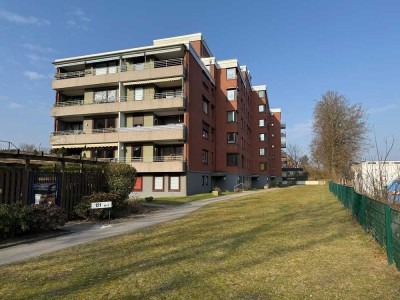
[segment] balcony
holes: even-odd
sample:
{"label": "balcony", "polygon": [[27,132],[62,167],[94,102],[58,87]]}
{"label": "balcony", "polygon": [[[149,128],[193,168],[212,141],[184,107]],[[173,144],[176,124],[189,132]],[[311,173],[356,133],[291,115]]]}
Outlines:
{"label": "balcony", "polygon": [[90,100],[80,100],[57,103],[51,110],[51,114],[53,117],[72,116],[98,114],[104,114],[122,112],[131,112],[150,111],[185,110],[186,102],[182,92],[175,92],[173,93],[157,93],[151,98],[146,97],[142,100],[136,100],[133,98],[124,97],[99,101],[94,99]]}
{"label": "balcony", "polygon": [[183,63],[183,58],[177,58],[175,59],[163,60],[132,65],[127,66],[127,65],[118,66],[106,72],[96,72],[96,69],[70,72],[55,74],[52,86],[53,89],[58,90],[83,87],[94,87],[113,83],[134,81],[143,80],[148,80],[178,76],[183,76],[184,72]]}
{"label": "balcony", "polygon": [[281,129],[286,129],[286,123],[281,123]]}
{"label": "balcony", "polygon": [[87,146],[88,147],[92,144],[105,143],[128,142],[151,142],[170,141],[181,141],[186,139],[186,127],[182,124],[172,124],[170,125],[144,127],[131,127],[103,129],[74,130],[53,132],[50,138],[50,143],[52,146],[67,145],[80,145],[83,147]]}
{"label": "balcony", "polygon": [[140,173],[154,173],[177,172],[185,172],[185,167],[186,163],[183,156],[178,156],[172,155],[174,156],[166,156],[144,157],[140,157],[124,158],[116,159],[117,162],[126,163],[131,165]]}

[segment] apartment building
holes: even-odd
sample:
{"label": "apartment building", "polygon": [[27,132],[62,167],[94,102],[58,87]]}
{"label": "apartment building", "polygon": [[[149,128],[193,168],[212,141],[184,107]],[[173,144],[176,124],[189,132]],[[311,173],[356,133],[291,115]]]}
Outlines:
{"label": "apartment building", "polygon": [[281,180],[281,148],[284,144],[281,139],[281,110],[269,108],[266,85],[252,85],[250,73],[246,66],[240,65],[237,59],[216,60],[201,33],[155,40],[151,46],[59,59],[54,62],[56,70],[52,86],[56,93],[54,105],[50,111],[54,121],[54,131],[49,139],[53,149],[61,149],[67,155],[79,155],[130,164],[136,168],[138,176],[134,190],[139,196],[180,196],[208,192],[217,186],[223,190],[231,190],[244,184],[256,188],[261,188],[271,180]]}

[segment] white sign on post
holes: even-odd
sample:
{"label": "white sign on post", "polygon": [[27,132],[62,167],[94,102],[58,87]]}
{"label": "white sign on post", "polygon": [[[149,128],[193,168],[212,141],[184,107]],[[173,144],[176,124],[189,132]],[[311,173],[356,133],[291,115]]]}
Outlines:
{"label": "white sign on post", "polygon": [[110,201],[106,202],[97,202],[91,203],[91,208],[94,209],[107,208],[111,208],[112,206],[112,202]]}

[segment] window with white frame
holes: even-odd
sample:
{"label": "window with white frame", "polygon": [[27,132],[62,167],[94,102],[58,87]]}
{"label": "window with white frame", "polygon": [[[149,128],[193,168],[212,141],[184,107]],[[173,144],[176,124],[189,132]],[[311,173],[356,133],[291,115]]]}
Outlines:
{"label": "window with white frame", "polygon": [[261,98],[265,97],[265,91],[259,91],[258,94],[259,98]]}
{"label": "window with white frame", "polygon": [[265,135],[266,134],[262,133],[260,134],[259,135],[259,140],[261,141],[265,141]]}
{"label": "window with white frame", "polygon": [[229,101],[233,101],[236,100],[237,90],[235,89],[227,89],[227,98]]}
{"label": "window with white frame", "polygon": [[228,132],[227,135],[227,143],[230,144],[235,144],[237,139],[237,133],[235,132]]}
{"label": "window with white frame", "polygon": [[136,101],[140,101],[144,99],[144,88],[142,87],[136,87],[134,91],[134,100]]}
{"label": "window with white frame", "polygon": [[228,68],[226,72],[227,72],[227,79],[236,79],[236,68]]}
{"label": "window with white frame", "polygon": [[261,112],[265,112],[265,105],[259,105],[258,109],[260,113]]}
{"label": "window with white frame", "polygon": [[264,127],[265,125],[265,119],[260,119],[259,122],[259,127]]}
{"label": "window with white frame", "polygon": [[265,148],[259,148],[259,154],[260,156],[264,156],[265,154]]}
{"label": "window with white frame", "polygon": [[237,122],[237,111],[228,111],[227,114],[227,120],[229,123],[236,122]]}

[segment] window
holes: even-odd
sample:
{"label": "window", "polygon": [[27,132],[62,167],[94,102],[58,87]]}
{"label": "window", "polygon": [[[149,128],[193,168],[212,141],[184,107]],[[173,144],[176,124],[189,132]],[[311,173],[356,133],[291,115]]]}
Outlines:
{"label": "window", "polygon": [[265,135],[266,134],[262,133],[260,134],[259,135],[259,140],[261,141],[265,141]]}
{"label": "window", "polygon": [[137,63],[134,65],[135,71],[140,71],[144,69],[144,64],[142,61],[141,63]]}
{"label": "window", "polygon": [[237,111],[228,111],[227,114],[227,121],[230,122],[236,122],[237,120]]}
{"label": "window", "polygon": [[227,79],[236,79],[236,68],[228,68],[227,71]]}
{"label": "window", "polygon": [[264,127],[265,125],[265,119],[260,119],[259,122],[259,127]]}
{"label": "window", "polygon": [[140,127],[144,125],[144,116],[133,116],[133,127]]}
{"label": "window", "polygon": [[103,90],[101,91],[95,91],[94,94],[94,102],[114,102],[116,99],[116,90]]}
{"label": "window", "polygon": [[238,157],[237,159],[238,155],[236,153],[230,154],[228,152],[227,157],[227,166],[237,166],[238,164]]}
{"label": "window", "polygon": [[102,117],[104,118],[95,118],[93,121],[93,129],[102,129],[111,128],[115,128],[115,118],[106,118]]}
{"label": "window", "polygon": [[162,176],[154,176],[153,179],[153,191],[163,191],[164,189],[164,177]]}
{"label": "window", "polygon": [[170,176],[169,179],[169,191],[180,191],[180,177],[178,176]]}
{"label": "window", "polygon": [[136,179],[135,184],[133,190],[134,191],[142,191],[142,176],[137,176]]}
{"label": "window", "polygon": [[208,151],[203,149],[202,152],[202,163],[204,164],[208,164]]}
{"label": "window", "polygon": [[258,108],[259,112],[265,112],[265,105],[259,105],[259,110]]}
{"label": "window", "polygon": [[133,146],[132,149],[132,154],[133,160],[141,160],[142,156],[142,147],[140,146]]}
{"label": "window", "polygon": [[94,68],[94,74],[96,75],[100,75],[116,73],[117,71],[117,63],[115,62],[111,62],[109,63],[105,63],[97,64]]}
{"label": "window", "polygon": [[261,98],[265,97],[265,91],[259,91],[258,94],[259,98]]}
{"label": "window", "polygon": [[203,122],[202,131],[202,136],[204,139],[208,139],[209,129],[210,126],[208,124],[204,123]]}
{"label": "window", "polygon": [[265,171],[265,163],[259,163],[259,170],[261,171]]}
{"label": "window", "polygon": [[232,101],[236,100],[237,93],[236,91],[238,90],[234,89],[227,89],[227,100]]}
{"label": "window", "polygon": [[136,89],[135,87],[134,94],[134,100],[136,101],[140,101],[144,99],[144,91],[143,87],[137,87]]}
{"label": "window", "polygon": [[259,150],[259,154],[260,156],[264,156],[265,154],[265,148],[260,148]]}
{"label": "window", "polygon": [[203,96],[202,108],[204,113],[207,114],[208,114],[208,109],[209,101],[204,97]]}

